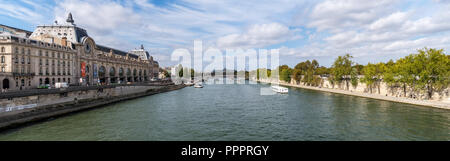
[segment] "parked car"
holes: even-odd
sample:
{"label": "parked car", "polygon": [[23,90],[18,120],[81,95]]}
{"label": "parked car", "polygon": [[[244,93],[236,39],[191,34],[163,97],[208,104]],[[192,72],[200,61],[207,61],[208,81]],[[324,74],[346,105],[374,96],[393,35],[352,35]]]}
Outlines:
{"label": "parked car", "polygon": [[45,85],[41,85],[36,88],[40,89],[50,89],[51,88],[50,84],[43,84]]}
{"label": "parked car", "polygon": [[59,83],[55,83],[55,88],[68,88],[69,87],[68,83],[64,82],[57,82]]}

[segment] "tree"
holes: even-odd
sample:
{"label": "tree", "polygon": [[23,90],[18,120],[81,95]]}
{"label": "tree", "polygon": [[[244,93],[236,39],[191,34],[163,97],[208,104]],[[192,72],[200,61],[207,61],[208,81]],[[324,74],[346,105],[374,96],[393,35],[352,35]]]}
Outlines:
{"label": "tree", "polygon": [[376,71],[376,65],[374,64],[368,63],[363,69],[364,77],[360,80],[365,83],[366,83],[366,85],[369,89],[370,93],[372,93],[373,85],[375,83],[376,77],[375,79]]}
{"label": "tree", "polygon": [[330,69],[323,66],[317,68],[315,73],[318,75],[326,75],[330,74]]}
{"label": "tree", "polygon": [[359,80],[358,76],[358,72],[359,73],[357,68],[352,68],[352,71],[350,75],[351,76],[350,80],[351,78],[351,83],[354,89],[355,88],[356,88],[358,84],[358,78]]}
{"label": "tree", "polygon": [[193,79],[195,75],[195,73],[194,69],[190,69],[191,77],[191,79]]}
{"label": "tree", "polygon": [[418,54],[414,56],[413,65],[412,64],[414,75],[418,76],[417,83],[417,88],[426,89],[428,98],[432,97],[434,91],[440,91],[448,87],[450,74],[450,62],[447,56],[443,53],[443,49],[431,49],[426,48],[418,50]]}
{"label": "tree", "polygon": [[413,60],[413,56],[412,54],[400,59],[396,61],[396,63],[394,66],[395,71],[395,75],[394,76],[398,78],[396,79],[398,83],[402,84],[403,88],[403,92],[405,97],[406,97],[406,91],[407,87],[413,88],[416,76],[414,74],[412,68]]}
{"label": "tree", "polygon": [[181,64],[180,63],[176,69],[179,70],[178,75],[181,79],[183,76],[183,68]]}
{"label": "tree", "polygon": [[343,80],[345,80],[346,86],[346,90],[350,89],[349,88],[348,76],[351,75],[352,70],[352,66],[353,62],[349,59],[353,58],[351,55],[347,54],[343,56],[339,56],[335,61],[332,66],[333,70],[332,71],[333,78],[336,82],[340,84]]}
{"label": "tree", "polygon": [[362,73],[364,66],[365,65],[357,64],[352,67],[355,68],[358,75],[363,75],[363,71]]}
{"label": "tree", "polygon": [[292,69],[290,68],[285,68],[281,70],[280,75],[280,79],[286,82],[290,82],[291,80]]}
{"label": "tree", "polygon": [[302,74],[301,76],[301,70],[299,69],[293,69],[292,74],[292,76],[297,83],[300,83],[301,78]]}
{"label": "tree", "polygon": [[381,81],[382,80],[385,67],[384,63],[373,64],[369,63],[368,64],[368,65],[363,68],[364,77],[363,78],[361,81],[366,83],[366,84],[370,91],[371,94],[372,92],[373,85],[376,85],[378,93],[379,95],[381,91],[380,89]]}
{"label": "tree", "polygon": [[398,80],[396,74],[398,71],[395,64],[393,60],[392,59],[384,65],[382,76],[384,82],[390,87],[391,87],[398,83]]}

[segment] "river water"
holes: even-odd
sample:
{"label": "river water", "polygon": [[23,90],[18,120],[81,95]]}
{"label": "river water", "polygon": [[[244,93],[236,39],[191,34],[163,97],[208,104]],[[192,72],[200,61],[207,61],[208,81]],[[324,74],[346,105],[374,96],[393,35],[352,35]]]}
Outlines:
{"label": "river water", "polygon": [[104,107],[65,116],[6,131],[0,133],[0,140],[191,140],[287,140],[291,141],[304,140],[450,140],[450,111],[432,108],[337,94],[328,93],[304,89],[289,88],[289,94],[261,95],[260,91],[262,87],[271,87],[267,84],[248,84],[242,85],[232,84],[230,85],[207,85],[203,88],[187,87],[183,89],[140,98],[110,105]]}

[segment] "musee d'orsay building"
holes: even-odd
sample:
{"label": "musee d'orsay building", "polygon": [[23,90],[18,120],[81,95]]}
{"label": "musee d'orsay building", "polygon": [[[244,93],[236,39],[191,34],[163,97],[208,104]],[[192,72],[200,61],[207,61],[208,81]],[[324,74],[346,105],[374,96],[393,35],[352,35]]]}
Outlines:
{"label": "musee d'orsay building", "polygon": [[33,89],[45,85],[53,85],[58,82],[63,82],[73,85],[88,85],[109,84],[135,82],[146,82],[153,78],[158,76],[159,66],[142,46],[138,49],[127,52],[119,50],[98,44],[88,35],[86,30],[75,25],[72,15],[69,13],[66,23],[62,24],[58,24],[39,26],[32,32],[3,25],[0,25],[0,85],[1,89],[15,90]]}

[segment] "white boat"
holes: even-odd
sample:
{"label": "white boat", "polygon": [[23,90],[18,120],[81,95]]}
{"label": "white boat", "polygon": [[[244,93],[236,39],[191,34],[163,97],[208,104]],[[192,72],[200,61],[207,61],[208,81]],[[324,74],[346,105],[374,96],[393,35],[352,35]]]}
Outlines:
{"label": "white boat", "polygon": [[190,82],[185,82],[187,83],[183,83],[187,86],[191,86],[194,85],[194,84]]}
{"label": "white boat", "polygon": [[288,88],[283,87],[279,86],[272,86],[272,90],[278,93],[288,93]]}
{"label": "white boat", "polygon": [[194,87],[197,88],[202,88],[204,87],[200,84],[195,84]]}

